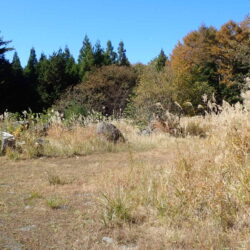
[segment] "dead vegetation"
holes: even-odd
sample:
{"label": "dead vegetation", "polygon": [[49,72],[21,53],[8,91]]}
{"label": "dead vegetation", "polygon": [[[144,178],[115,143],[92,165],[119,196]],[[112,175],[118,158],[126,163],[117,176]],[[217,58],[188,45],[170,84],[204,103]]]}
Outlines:
{"label": "dead vegetation", "polygon": [[[47,135],[43,138],[46,142],[39,147],[35,147],[36,139],[28,130],[22,132],[18,138],[26,142],[21,151],[8,151],[6,156],[0,157],[0,248],[7,248],[11,245],[31,249],[245,249],[249,248],[250,220],[250,118],[248,109],[239,104],[233,107],[225,103],[222,112],[217,115],[211,113],[205,117],[181,117],[179,123],[184,130],[184,136],[172,136],[168,133],[159,132],[146,136],[138,134],[138,130],[127,120],[112,121],[122,132],[127,142],[114,144],[99,138],[95,131],[96,124],[92,123],[70,127],[59,123],[53,123],[47,131]],[[10,158],[19,160],[13,162]]]}

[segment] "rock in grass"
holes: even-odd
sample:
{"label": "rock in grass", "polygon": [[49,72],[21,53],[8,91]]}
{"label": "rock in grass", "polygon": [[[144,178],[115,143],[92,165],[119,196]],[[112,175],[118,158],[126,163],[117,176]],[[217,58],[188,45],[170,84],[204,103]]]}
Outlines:
{"label": "rock in grass", "polygon": [[27,226],[19,228],[20,231],[26,232],[36,228],[36,225],[30,225],[28,226]]}
{"label": "rock in grass", "polygon": [[144,136],[148,136],[152,134],[154,132],[148,127],[144,129],[143,129],[138,132],[138,135]]}
{"label": "rock in grass", "polygon": [[120,130],[113,125],[114,124],[104,122],[100,122],[97,126],[96,133],[104,137],[109,141],[114,143],[121,142],[125,142],[125,139],[123,135]]}
{"label": "rock in grass", "polygon": [[109,237],[104,237],[103,236],[102,241],[108,244],[113,244],[114,242],[115,241],[111,238]]}
{"label": "rock in grass", "polygon": [[11,148],[14,149],[15,147],[15,137],[13,135],[6,132],[2,132],[0,133],[2,138],[1,139],[2,143],[1,144],[1,153],[5,153],[7,148]]}

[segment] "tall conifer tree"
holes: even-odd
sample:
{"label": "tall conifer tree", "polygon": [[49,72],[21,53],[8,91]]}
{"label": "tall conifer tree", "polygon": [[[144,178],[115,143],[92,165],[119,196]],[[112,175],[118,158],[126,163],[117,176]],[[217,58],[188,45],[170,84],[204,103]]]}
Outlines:
{"label": "tall conifer tree", "polygon": [[5,46],[7,45],[12,41],[3,41],[3,39],[4,38],[0,37],[0,59],[4,59],[4,54],[9,51],[13,50],[13,48],[7,47]]}
{"label": "tall conifer tree", "polygon": [[95,63],[94,63],[96,67],[104,65],[104,53],[99,40],[98,40],[95,45],[94,54]]}
{"label": "tall conifer tree", "polygon": [[159,55],[158,56],[155,61],[156,63],[156,69],[159,71],[161,71],[164,67],[166,63],[167,59],[167,57],[164,52],[165,51],[161,50]]}
{"label": "tall conifer tree", "polygon": [[13,56],[12,63],[12,69],[17,72],[22,72],[23,69],[22,68],[20,60],[16,51]]}
{"label": "tall conifer tree", "polygon": [[13,49],[6,46],[12,41],[4,41],[2,37],[0,37],[0,113],[5,111],[7,109],[10,111],[14,111],[15,105],[13,95],[12,74],[12,70],[11,65],[8,60],[5,59],[5,53]]}
{"label": "tall conifer tree", "polygon": [[118,65],[123,66],[128,66],[130,65],[126,55],[126,50],[125,50],[123,41],[122,40],[119,44],[118,51]]}
{"label": "tall conifer tree", "polygon": [[34,48],[31,48],[30,52],[30,56],[29,57],[28,62],[24,70],[24,72],[26,76],[27,77],[29,82],[33,82],[35,83],[37,79],[37,69],[38,61],[36,56],[36,52]]}
{"label": "tall conifer tree", "polygon": [[67,74],[71,76],[70,77],[69,85],[77,84],[79,81],[79,77],[78,66],[75,61],[74,57],[72,56],[68,47],[66,46],[64,50],[64,55],[66,63],[66,69],[65,69]]}
{"label": "tall conifer tree", "polygon": [[30,51],[30,54],[27,65],[26,66],[24,69],[24,75],[26,80],[27,86],[27,90],[25,99],[27,100],[27,107],[33,110],[34,111],[40,111],[39,101],[38,92],[37,94],[38,80],[38,62],[35,49],[32,47]]}
{"label": "tall conifer tree", "polygon": [[108,40],[107,45],[107,46],[104,56],[105,60],[105,64],[108,65],[112,64],[116,64],[117,58],[117,54],[114,50],[114,49],[110,40]]}
{"label": "tall conifer tree", "polygon": [[85,35],[83,42],[82,48],[80,49],[80,53],[78,59],[79,70],[79,74],[81,79],[83,78],[87,71],[90,71],[93,66],[94,66],[95,62],[94,54],[92,46],[90,41],[87,35]]}

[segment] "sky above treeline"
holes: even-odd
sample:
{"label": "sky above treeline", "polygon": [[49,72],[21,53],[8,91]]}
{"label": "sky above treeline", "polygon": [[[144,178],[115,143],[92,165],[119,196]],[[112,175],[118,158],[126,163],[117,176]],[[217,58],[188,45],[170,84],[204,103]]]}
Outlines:
{"label": "sky above treeline", "polygon": [[[229,20],[233,20],[240,23],[250,11],[250,0],[91,0],[9,0],[7,1],[1,1],[0,24],[0,35],[6,40],[12,40],[11,46],[15,48],[21,60],[23,67],[27,62],[31,47],[35,48],[39,59],[41,51],[48,55],[61,48],[68,46],[73,56],[77,59],[82,43],[84,37],[87,33],[93,45],[99,40],[105,49],[107,40],[111,40],[115,49],[117,49],[119,41],[123,40],[127,51],[127,55],[131,63],[136,63],[138,62],[147,63],[159,54],[162,48],[168,56],[176,45],[189,32],[195,30],[202,24],[218,28]],[[13,52],[9,52],[5,57],[11,60]]]}

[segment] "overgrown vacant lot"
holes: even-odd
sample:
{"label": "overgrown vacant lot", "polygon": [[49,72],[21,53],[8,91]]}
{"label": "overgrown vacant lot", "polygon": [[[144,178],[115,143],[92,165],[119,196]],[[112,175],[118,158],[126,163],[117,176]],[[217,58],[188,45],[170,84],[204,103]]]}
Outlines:
{"label": "overgrown vacant lot", "polygon": [[36,158],[30,148],[24,149],[20,156],[9,152],[0,158],[0,249],[7,249],[248,249],[250,245],[250,119],[249,112],[239,107],[234,108],[228,107],[219,115],[210,115],[205,118],[182,118],[182,125],[188,127],[191,134],[205,133],[206,137],[187,135],[183,137],[175,137],[162,133],[145,136],[138,135],[135,127],[124,121],[114,122],[127,139],[127,143],[114,145],[101,140],[94,132],[94,125],[87,127],[77,127],[67,131],[61,126],[52,126],[45,139],[49,141],[42,155]]}

